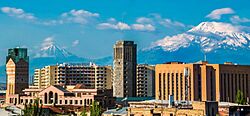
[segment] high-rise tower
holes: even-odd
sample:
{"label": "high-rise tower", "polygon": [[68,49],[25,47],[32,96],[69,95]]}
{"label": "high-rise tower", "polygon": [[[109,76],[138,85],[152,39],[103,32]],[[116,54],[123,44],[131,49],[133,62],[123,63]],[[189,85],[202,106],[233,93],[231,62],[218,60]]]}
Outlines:
{"label": "high-rise tower", "polygon": [[115,45],[114,46],[114,58],[113,65],[114,63],[113,82],[113,95],[116,97],[135,97],[136,95],[136,71],[137,57],[136,53],[137,51],[136,49],[137,45],[132,41],[117,41]]}
{"label": "high-rise tower", "polygon": [[8,50],[8,54],[6,58],[6,70],[7,82],[6,99],[6,103],[13,103],[14,99],[11,97],[15,94],[18,94],[22,92],[25,88],[28,88],[29,74],[29,58],[27,54],[27,48],[13,48]]}

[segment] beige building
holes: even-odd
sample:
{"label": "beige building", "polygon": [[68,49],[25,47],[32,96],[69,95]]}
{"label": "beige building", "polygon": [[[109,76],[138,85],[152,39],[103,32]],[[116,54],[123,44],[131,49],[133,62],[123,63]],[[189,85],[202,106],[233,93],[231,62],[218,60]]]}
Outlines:
{"label": "beige building", "polygon": [[43,68],[39,69],[35,69],[34,76],[34,86],[35,86],[39,88],[45,88],[51,85],[55,85],[57,81],[58,77],[58,67],[56,66],[46,66]]}
{"label": "beige building", "polygon": [[137,67],[137,97],[154,97],[155,95],[155,68],[156,67],[145,64],[138,64]]}
{"label": "beige building", "polygon": [[65,63],[54,66],[45,66],[44,68],[35,70],[34,79],[34,84],[32,84],[38,88],[45,88],[49,86],[50,85],[69,85],[84,84],[86,87],[100,89],[111,89],[112,87],[112,67],[110,66],[98,66],[94,64],[90,63],[89,65],[87,64],[70,64]]}
{"label": "beige building", "polygon": [[116,97],[135,97],[136,95],[136,73],[137,57],[136,53],[137,51],[136,49],[137,45],[132,41],[117,41],[113,48],[114,50],[114,55],[113,66],[114,64],[113,71],[114,69],[113,76],[113,95]]}
{"label": "beige building", "polygon": [[208,62],[200,62],[191,64],[187,64],[178,62],[171,62],[169,63],[156,65],[156,99],[160,99],[167,100],[169,95],[173,95],[175,100],[179,100],[202,101],[214,101],[214,100],[218,101],[235,102],[236,98],[236,93],[239,89],[244,93],[244,97],[249,100],[250,94],[250,76],[249,78],[250,70],[250,66],[242,65],[235,65],[231,63],[219,64],[208,64]]}
{"label": "beige building", "polygon": [[78,84],[72,88],[68,89],[69,88],[58,85],[51,85],[43,89],[33,88],[27,88],[23,90],[21,94],[17,94],[13,95],[15,100],[10,102],[12,105],[16,105],[22,108],[23,108],[25,104],[32,104],[37,99],[39,99],[40,104],[43,104],[43,106],[81,106],[79,107],[85,106],[89,106],[95,101],[99,102],[99,103],[103,108],[112,107],[114,106],[115,100],[112,95],[112,90],[104,90],[92,89],[86,88],[84,85]]}
{"label": "beige building", "polygon": [[149,101],[135,102],[129,102],[130,107],[128,109],[128,116],[216,116],[217,113],[218,115],[218,102],[208,102],[210,101],[200,102],[196,101],[184,103],[177,103],[174,105],[169,105],[167,100],[151,100]]}
{"label": "beige building", "polygon": [[22,91],[23,90],[28,87],[29,75],[29,58],[27,54],[27,49],[25,48],[14,48],[8,50],[8,55],[6,58],[6,69],[7,83],[6,98],[5,102],[8,104],[14,101],[13,95],[21,93]]}

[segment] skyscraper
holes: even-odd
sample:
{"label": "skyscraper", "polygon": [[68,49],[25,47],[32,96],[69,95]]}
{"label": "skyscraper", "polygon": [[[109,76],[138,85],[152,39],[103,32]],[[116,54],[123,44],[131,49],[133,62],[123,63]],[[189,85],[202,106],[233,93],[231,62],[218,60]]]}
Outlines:
{"label": "skyscraper", "polygon": [[136,49],[137,45],[132,41],[117,41],[115,45],[114,46],[114,58],[113,65],[114,63],[113,76],[113,95],[116,97],[135,97],[136,95],[136,70],[137,58],[136,54],[137,50]]}
{"label": "skyscraper", "polygon": [[16,100],[18,99],[14,99],[11,97],[15,94],[18,94],[22,92],[25,88],[28,88],[29,74],[29,58],[27,54],[27,48],[13,48],[8,50],[8,55],[6,58],[6,68],[7,84],[6,99],[6,103],[13,103],[13,100],[17,101]]}

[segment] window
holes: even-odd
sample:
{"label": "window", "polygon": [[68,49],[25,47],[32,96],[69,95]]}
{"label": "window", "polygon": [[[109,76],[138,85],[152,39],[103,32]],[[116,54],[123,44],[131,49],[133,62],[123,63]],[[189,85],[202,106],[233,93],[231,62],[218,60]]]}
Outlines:
{"label": "window", "polygon": [[161,85],[161,73],[159,73],[159,99],[161,99],[161,88],[162,90]]}
{"label": "window", "polygon": [[68,102],[69,101],[65,100],[65,104],[68,104]]}
{"label": "window", "polygon": [[78,100],[75,100],[75,104],[78,104]]}
{"label": "window", "polygon": [[73,102],[74,101],[70,100],[70,104],[73,104]]}

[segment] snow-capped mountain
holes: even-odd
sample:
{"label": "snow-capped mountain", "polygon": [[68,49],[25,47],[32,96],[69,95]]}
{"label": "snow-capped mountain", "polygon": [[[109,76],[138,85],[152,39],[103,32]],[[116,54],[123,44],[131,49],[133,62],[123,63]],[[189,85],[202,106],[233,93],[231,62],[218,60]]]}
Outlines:
{"label": "snow-capped mountain", "polygon": [[249,49],[250,34],[243,31],[241,29],[239,26],[232,26],[234,25],[228,23],[214,22],[202,22],[197,26],[184,33],[173,36],[166,36],[165,38],[154,43],[153,47],[157,47],[158,46],[162,47],[165,51],[175,51],[180,49],[181,48],[185,48],[190,46],[191,45],[196,44],[201,47],[201,50],[205,52],[210,52],[220,48],[235,49],[239,48],[237,47]]}
{"label": "snow-capped mountain", "polygon": [[[204,60],[205,54],[208,60],[213,63],[222,63],[226,61],[230,61],[240,63],[244,63],[249,64],[250,62],[249,60],[250,56],[244,54],[250,54],[250,33],[248,33],[240,26],[235,25],[227,23],[217,22],[203,22],[198,25],[194,27],[187,31],[187,32],[172,36],[167,36],[164,38],[153,43],[150,49],[140,51],[140,56],[139,62],[146,62],[154,64],[155,63],[162,63],[167,61],[171,61],[175,60],[187,62],[194,62],[200,60]],[[153,59],[149,61],[147,59]]]}
{"label": "snow-capped mountain", "polygon": [[50,57],[61,58],[65,58],[74,56],[76,55],[74,55],[66,50],[67,49],[62,48],[58,46],[53,43],[50,44],[46,46],[42,46],[42,48],[40,48],[39,52],[35,53],[34,57],[36,58],[43,57]]}

